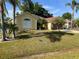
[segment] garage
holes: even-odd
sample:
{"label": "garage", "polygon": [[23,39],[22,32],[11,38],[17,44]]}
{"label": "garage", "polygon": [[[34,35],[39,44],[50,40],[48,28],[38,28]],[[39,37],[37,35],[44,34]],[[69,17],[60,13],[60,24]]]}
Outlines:
{"label": "garage", "polygon": [[26,18],[25,20],[24,18],[23,25],[24,30],[28,30],[32,28],[32,21],[30,19]]}

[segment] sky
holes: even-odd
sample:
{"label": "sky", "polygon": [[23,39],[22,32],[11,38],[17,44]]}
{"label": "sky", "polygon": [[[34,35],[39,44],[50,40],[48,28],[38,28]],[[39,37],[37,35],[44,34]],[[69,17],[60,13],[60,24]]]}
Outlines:
{"label": "sky", "polygon": [[[49,13],[54,14],[52,15],[56,17],[57,16],[62,16],[64,12],[65,13],[68,12],[72,13],[72,11],[71,7],[65,6],[66,3],[69,3],[73,0],[32,0],[34,3],[37,2],[42,5],[45,9],[49,11]],[[11,5],[8,3],[6,3],[6,7],[7,7],[9,13],[8,16],[10,16],[12,19],[12,13],[13,15],[12,10],[13,10]],[[75,18],[79,18],[79,11],[76,13],[75,11]],[[21,12],[17,7],[16,10],[17,12]],[[75,1],[79,2],[79,0],[77,0]]]}

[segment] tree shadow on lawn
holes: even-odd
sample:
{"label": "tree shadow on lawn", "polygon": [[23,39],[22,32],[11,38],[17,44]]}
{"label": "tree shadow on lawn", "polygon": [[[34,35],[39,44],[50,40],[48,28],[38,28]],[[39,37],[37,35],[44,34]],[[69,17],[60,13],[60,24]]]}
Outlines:
{"label": "tree shadow on lawn", "polygon": [[70,33],[58,31],[53,31],[51,32],[44,32],[38,33],[34,36],[36,37],[40,37],[45,36],[49,39],[50,39],[51,43],[52,42],[60,41],[62,37],[62,36],[67,35],[75,35],[72,33]]}
{"label": "tree shadow on lawn", "polygon": [[63,32],[57,31],[59,32],[55,31],[57,32],[49,32],[45,33],[46,37],[50,39],[51,42],[61,41],[62,36],[67,35],[75,35],[72,33]]}
{"label": "tree shadow on lawn", "polygon": [[[51,31],[53,32],[45,32],[37,33],[33,35],[34,34],[26,35],[27,34],[17,36],[16,38],[21,39],[27,39],[35,37],[40,37],[45,36],[50,39],[51,43],[52,42],[60,41],[62,37],[62,36],[67,35],[75,35],[72,33],[70,33],[58,31],[53,31],[55,32]],[[41,41],[42,43],[42,40]]]}
{"label": "tree shadow on lawn", "polygon": [[25,39],[32,38],[32,36],[31,35],[27,35],[23,34],[25,35],[20,35],[16,36],[16,39]]}

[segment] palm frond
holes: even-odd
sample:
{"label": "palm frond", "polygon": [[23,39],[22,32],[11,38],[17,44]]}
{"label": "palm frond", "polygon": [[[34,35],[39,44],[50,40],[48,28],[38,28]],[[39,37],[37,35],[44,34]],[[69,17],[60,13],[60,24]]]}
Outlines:
{"label": "palm frond", "polygon": [[71,6],[71,3],[67,3],[66,6]]}
{"label": "palm frond", "polygon": [[4,3],[3,7],[4,5],[4,13],[7,14],[8,14],[8,13],[5,2]]}
{"label": "palm frond", "polygon": [[12,0],[8,0],[8,2],[12,5],[14,5],[14,1]]}
{"label": "palm frond", "polygon": [[16,7],[17,5],[20,9],[20,0],[8,0],[8,1],[11,5]]}
{"label": "palm frond", "polygon": [[16,3],[19,8],[20,10],[21,8],[21,2],[18,0],[17,1],[17,3]]}

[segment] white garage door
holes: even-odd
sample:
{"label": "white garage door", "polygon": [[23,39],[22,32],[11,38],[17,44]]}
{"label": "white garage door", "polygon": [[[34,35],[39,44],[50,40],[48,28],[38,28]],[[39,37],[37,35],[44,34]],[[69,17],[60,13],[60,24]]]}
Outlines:
{"label": "white garage door", "polygon": [[23,28],[26,30],[31,29],[32,25],[32,23],[30,19],[24,19],[23,24]]}

